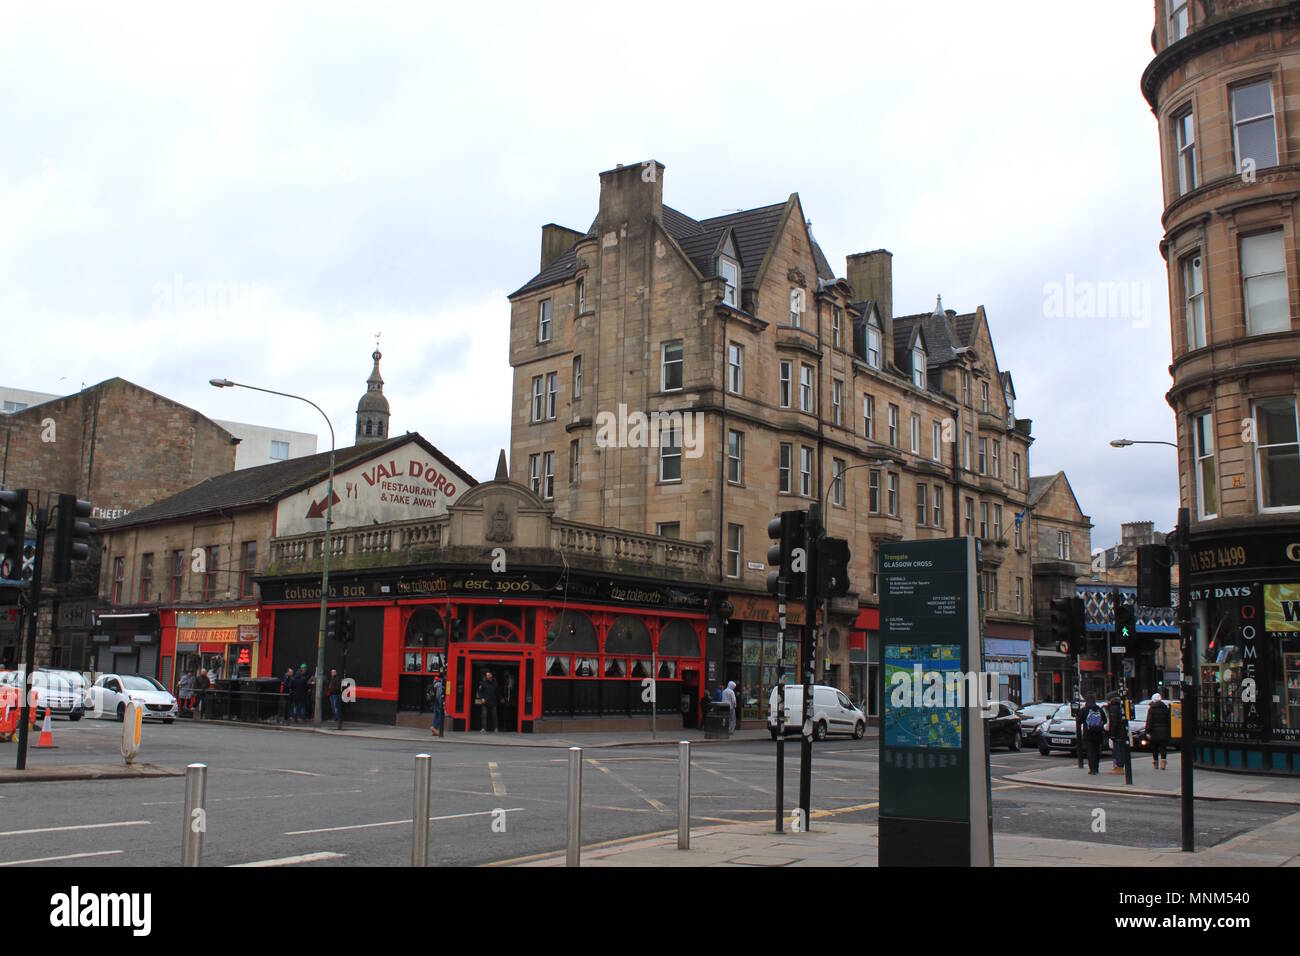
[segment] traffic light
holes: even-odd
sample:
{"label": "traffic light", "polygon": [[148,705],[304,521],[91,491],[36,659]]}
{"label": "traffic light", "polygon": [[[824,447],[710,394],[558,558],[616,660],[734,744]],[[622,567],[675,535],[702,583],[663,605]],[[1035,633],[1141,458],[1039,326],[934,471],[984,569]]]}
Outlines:
{"label": "traffic light", "polygon": [[1117,603],[1115,609],[1115,637],[1118,645],[1124,646],[1131,652],[1136,649],[1136,630],[1135,609],[1133,605],[1125,603]]}
{"label": "traffic light", "polygon": [[76,498],[75,494],[59,494],[57,502],[52,576],[55,583],[67,582],[71,576],[73,562],[87,560],[90,553],[90,538],[93,528],[89,521],[92,509],[91,502]]}
{"label": "traffic light", "polygon": [[1050,603],[1051,611],[1051,641],[1057,651],[1063,653],[1074,653],[1071,631],[1072,614],[1070,598],[1053,598]]}
{"label": "traffic light", "polygon": [[343,615],[340,632],[340,638],[343,644],[351,643],[355,638],[355,621],[350,611],[345,611]]}
{"label": "traffic light", "polygon": [[1069,637],[1072,653],[1079,654],[1084,650],[1086,635],[1086,622],[1085,603],[1083,599],[1077,596],[1069,599],[1070,612]]}
{"label": "traffic light", "polygon": [[804,511],[793,510],[783,512],[768,524],[769,537],[775,542],[769,549],[766,561],[772,569],[767,576],[767,589],[774,595],[778,593],[778,580],[783,577],[786,582],[786,598],[791,601],[805,597],[807,561],[805,538],[807,515]]}
{"label": "traffic light", "polygon": [[1165,545],[1140,545],[1137,550],[1137,604],[1147,607],[1160,608],[1170,607],[1171,601],[1171,569],[1173,561],[1172,549]]}
{"label": "traffic light", "polygon": [[330,640],[337,640],[339,636],[339,628],[340,610],[337,608],[328,608],[326,615],[326,629],[325,627],[326,638]]}
{"label": "traffic light", "polygon": [[27,490],[0,491],[0,579],[21,580],[27,516]]}
{"label": "traffic light", "polygon": [[828,598],[842,596],[848,593],[850,589],[848,566],[851,555],[848,543],[846,539],[823,537],[818,541],[816,566],[817,574],[817,589],[819,597]]}

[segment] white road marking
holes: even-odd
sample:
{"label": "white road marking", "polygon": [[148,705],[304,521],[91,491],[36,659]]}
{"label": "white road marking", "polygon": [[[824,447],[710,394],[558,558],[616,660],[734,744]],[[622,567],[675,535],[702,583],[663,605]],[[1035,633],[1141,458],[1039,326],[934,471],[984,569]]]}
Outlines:
{"label": "white road marking", "polygon": [[109,851],[103,851],[79,853],[41,858],[0,862],[0,867],[42,863],[73,859],[78,859],[102,856],[122,854],[123,850],[113,850]]}
{"label": "white road marking", "polygon": [[[348,794],[355,794],[365,792],[360,789],[349,789],[347,790],[340,790],[279,794],[210,798],[208,802],[227,802],[270,799],[288,799],[301,797]],[[167,801],[145,802],[141,806],[162,806],[183,805],[183,800]]]}
{"label": "white road marking", "polygon": [[74,825],[9,831],[0,831],[0,837],[9,836],[69,831],[131,826],[150,825],[152,821],[142,820],[94,824]]}
{"label": "white road marking", "polygon": [[588,762],[597,769],[614,780],[639,797],[659,812],[668,812],[667,808],[659,801],[646,795],[643,790],[630,782],[623,779],[614,773],[595,759],[588,757]]}
{"label": "white road marking", "polygon": [[339,859],[345,857],[345,854],[327,851],[288,857],[231,865],[231,868],[269,867],[293,865],[332,859]]}
{"label": "white road marking", "polygon": [[312,777],[319,777],[323,774],[298,770],[279,768],[270,768],[272,772],[281,772]]}
{"label": "white road marking", "polygon": [[[306,835],[319,833],[336,832],[412,824],[414,819],[408,818],[404,820],[387,821],[375,823],[313,829],[297,831],[288,831],[283,835]],[[430,822],[490,815],[494,814],[497,810],[491,810],[430,817]],[[502,808],[503,812],[523,812],[525,808]]]}
{"label": "white road marking", "polygon": [[500,771],[496,762],[488,761],[489,772],[492,780],[493,795],[498,796],[503,796],[507,794]]}
{"label": "white road marking", "polygon": [[774,791],[748,783],[733,776],[725,774],[707,767],[697,765],[697,768],[706,772],[765,794],[770,795],[774,795]]}

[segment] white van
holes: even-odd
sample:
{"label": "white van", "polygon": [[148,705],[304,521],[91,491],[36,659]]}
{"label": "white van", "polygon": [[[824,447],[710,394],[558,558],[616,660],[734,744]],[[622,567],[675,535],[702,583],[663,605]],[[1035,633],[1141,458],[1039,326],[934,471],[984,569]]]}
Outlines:
{"label": "white van", "polygon": [[[851,734],[855,739],[861,739],[865,735],[867,723],[864,713],[858,708],[838,689],[825,685],[813,685],[813,739],[824,740],[829,733]],[[787,733],[799,733],[802,729],[800,722],[802,715],[802,685],[793,684],[785,686],[785,728]],[[777,739],[778,733],[777,709],[778,703],[778,688],[774,687],[770,695],[768,724],[772,739]]]}

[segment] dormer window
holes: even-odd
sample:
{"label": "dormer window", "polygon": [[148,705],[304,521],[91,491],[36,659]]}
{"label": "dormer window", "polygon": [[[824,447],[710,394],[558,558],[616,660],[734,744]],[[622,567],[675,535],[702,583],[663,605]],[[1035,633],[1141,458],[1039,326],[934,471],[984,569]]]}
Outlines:
{"label": "dormer window", "polygon": [[917,388],[925,389],[926,385],[926,353],[924,349],[918,346],[912,350],[912,377],[913,383]]}
{"label": "dormer window", "polygon": [[735,261],[725,257],[720,257],[718,264],[718,275],[725,279],[726,285],[724,293],[724,303],[738,309],[738,299],[740,272],[739,267]]}
{"label": "dormer window", "polygon": [[805,297],[804,290],[796,288],[791,290],[790,297],[790,325],[796,328],[801,327],[801,316],[805,309]]}
{"label": "dormer window", "polygon": [[866,337],[866,357],[869,367],[881,369],[881,345],[882,337],[880,328],[876,325],[874,315],[865,328]]}
{"label": "dormer window", "polygon": [[1007,413],[1007,421],[1008,427],[1014,427],[1014,397],[1009,383],[1004,391]]}

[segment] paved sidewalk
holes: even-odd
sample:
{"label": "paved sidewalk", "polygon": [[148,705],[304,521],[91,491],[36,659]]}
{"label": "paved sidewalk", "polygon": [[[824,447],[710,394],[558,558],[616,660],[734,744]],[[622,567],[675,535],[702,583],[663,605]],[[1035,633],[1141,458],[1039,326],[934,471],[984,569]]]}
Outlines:
{"label": "paved sidewalk", "polygon": [[[819,822],[815,813],[812,832],[775,834],[770,822],[693,829],[689,852],[677,849],[675,832],[584,849],[580,865],[608,867],[676,866],[685,867],[744,866],[877,866],[878,828],[876,824],[855,824],[824,820]],[[1187,855],[1178,848],[1140,848],[1095,842],[1006,835],[995,835],[994,854],[995,866],[1127,866],[1131,867],[1268,866],[1300,867],[1300,813],[1295,813],[1217,846]],[[565,866],[565,853],[557,853],[517,864],[534,867]]]}
{"label": "paved sidewalk", "polygon": [[184,776],[184,770],[144,763],[127,765],[123,762],[115,764],[74,764],[31,767],[21,771],[12,768],[0,769],[0,784],[20,782],[38,782],[158,777]]}
{"label": "paved sidewalk", "polygon": [[[1124,774],[1110,774],[1110,759],[1103,759],[1098,776],[1089,775],[1085,766],[1079,769],[1075,759],[1043,758],[1046,767],[1007,776],[1002,779],[1038,786],[1121,794],[1130,794],[1178,798],[1181,794],[1181,756],[1176,754],[1168,756],[1166,771],[1155,770],[1146,754],[1135,754],[1133,762],[1133,785],[1126,784]],[[1194,792],[1197,800],[1240,800],[1300,806],[1300,778],[1216,771],[1197,768],[1194,773]]]}

